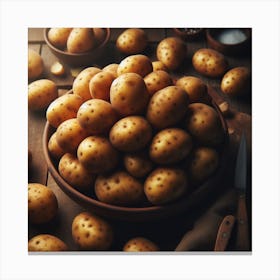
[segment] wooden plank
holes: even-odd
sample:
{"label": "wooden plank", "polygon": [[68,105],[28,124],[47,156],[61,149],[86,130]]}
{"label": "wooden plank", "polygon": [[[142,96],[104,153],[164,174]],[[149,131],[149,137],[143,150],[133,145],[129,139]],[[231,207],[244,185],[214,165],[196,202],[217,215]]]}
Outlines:
{"label": "wooden plank", "polygon": [[33,50],[37,52],[39,55],[40,53],[41,45],[37,43],[29,43],[28,46],[28,48]]}
{"label": "wooden plank", "polygon": [[36,43],[40,43],[44,42],[44,37],[43,32],[44,28],[28,28],[28,42]]}

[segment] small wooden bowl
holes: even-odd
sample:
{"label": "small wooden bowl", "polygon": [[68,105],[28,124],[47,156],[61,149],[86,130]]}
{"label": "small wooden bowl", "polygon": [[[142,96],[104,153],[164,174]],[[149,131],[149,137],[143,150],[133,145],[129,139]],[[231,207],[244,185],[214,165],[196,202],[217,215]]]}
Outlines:
{"label": "small wooden bowl", "polygon": [[223,176],[226,165],[228,150],[228,134],[226,122],[219,108],[213,100],[212,104],[218,113],[222,123],[225,135],[225,139],[221,154],[219,167],[213,175],[205,182],[189,194],[172,203],[160,206],[134,207],[127,207],[111,205],[97,200],[96,198],[88,196],[78,191],[64,180],[58,172],[58,163],[50,156],[48,149],[48,143],[50,136],[54,133],[55,129],[47,122],[45,126],[43,137],[43,150],[49,171],[60,188],[65,193],[73,200],[86,209],[106,218],[134,222],[143,222],[162,219],[170,217],[180,213],[200,204],[214,191],[219,187],[219,183]]}
{"label": "small wooden bowl", "polygon": [[89,66],[95,63],[96,63],[102,59],[106,51],[106,47],[108,42],[110,38],[110,28],[104,28],[106,31],[106,36],[104,40],[100,45],[88,52],[82,53],[70,53],[66,51],[57,48],[52,45],[48,38],[48,32],[50,28],[45,28],[44,31],[44,38],[46,43],[50,49],[53,54],[62,62],[70,66],[78,67],[81,66]]}
{"label": "small wooden bowl", "polygon": [[204,34],[205,28],[173,28],[175,34],[179,37],[184,40],[189,41],[195,40],[199,38]]}

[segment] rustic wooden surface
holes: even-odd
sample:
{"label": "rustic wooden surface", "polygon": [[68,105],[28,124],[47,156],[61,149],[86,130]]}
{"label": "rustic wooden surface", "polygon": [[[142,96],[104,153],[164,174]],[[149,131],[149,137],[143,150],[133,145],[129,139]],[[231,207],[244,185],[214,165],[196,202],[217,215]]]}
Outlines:
{"label": "rustic wooden surface", "polygon": [[[79,213],[85,210],[73,201],[66,195],[62,192],[48,172],[42,150],[42,137],[45,124],[45,112],[36,113],[29,111],[28,116],[28,147],[32,154],[32,164],[29,176],[29,182],[34,182],[43,184],[49,186],[57,196],[59,204],[59,209],[58,214],[52,222],[44,225],[36,226],[28,224],[28,239],[36,235],[36,234],[45,233],[56,235],[66,242],[72,252],[79,250],[76,244],[74,244],[71,234],[71,224],[74,217]],[[201,78],[206,84],[215,90],[217,103],[228,102],[233,113],[227,119],[227,123],[230,129],[231,153],[229,159],[229,166],[233,165],[241,133],[245,131],[249,148],[249,160],[251,157],[251,96],[241,99],[230,99],[222,94],[220,87],[220,79],[209,79],[197,73],[193,68],[191,62],[191,57],[196,50],[203,47],[207,47],[207,43],[204,37],[198,40],[187,42],[188,50],[188,55],[184,64],[172,74],[174,78],[178,78],[184,75],[194,75]],[[171,219],[150,223],[129,223],[115,221],[111,221],[115,232],[115,241],[111,249],[117,251],[122,250],[122,247],[129,238],[137,236],[143,236],[152,240],[158,244],[162,251],[173,251],[186,231],[190,229],[195,218],[199,216],[207,207],[205,203],[205,207],[201,207],[192,218],[186,218],[191,214],[185,213]],[[28,46],[41,54],[45,64],[45,70],[41,77],[53,80],[57,85],[59,89],[59,94],[64,94],[67,90],[71,89],[74,78],[71,75],[71,67],[65,65],[67,74],[63,77],[57,77],[50,73],[50,67],[57,59],[50,51],[44,40],[42,28],[30,28],[28,34]],[[166,37],[175,35],[172,29],[158,29],[144,28],[149,37],[149,46],[145,52],[152,60],[156,60],[155,51],[157,45],[159,41]],[[115,41],[117,37],[124,29],[113,29],[111,31],[111,38],[109,43],[109,47],[113,52],[113,56],[105,59],[101,67],[113,62],[119,63],[124,56],[115,49]],[[246,56],[234,57],[227,56],[228,61],[231,68],[238,66],[248,66],[251,70],[251,54]],[[251,188],[249,188],[248,207],[249,219],[251,215]],[[228,172],[232,177],[232,171]]]}

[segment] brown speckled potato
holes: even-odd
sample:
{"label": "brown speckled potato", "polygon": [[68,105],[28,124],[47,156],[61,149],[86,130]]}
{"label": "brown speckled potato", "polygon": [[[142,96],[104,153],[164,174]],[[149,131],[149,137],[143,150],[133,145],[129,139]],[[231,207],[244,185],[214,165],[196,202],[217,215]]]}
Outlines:
{"label": "brown speckled potato", "polygon": [[41,184],[37,183],[28,183],[28,219],[31,223],[36,224],[41,224],[46,223],[53,219],[57,213],[58,208],[58,204],[57,199],[53,191],[49,188]]}
{"label": "brown speckled potato", "polygon": [[73,154],[67,153],[61,157],[61,158],[59,162],[58,170],[63,179],[76,189],[81,192],[85,192],[90,190],[94,185],[94,177],[78,160]]}
{"label": "brown speckled potato", "polygon": [[206,180],[210,175],[214,173],[218,166],[219,160],[219,156],[216,150],[206,147],[197,147],[192,153],[189,159],[188,160],[188,170],[191,182],[195,184],[200,183]]}
{"label": "brown speckled potato", "polygon": [[156,92],[161,89],[165,88],[165,87],[173,85],[173,82],[171,77],[167,72],[160,70],[149,73],[147,76],[146,75],[144,79],[148,91],[151,96]]}
{"label": "brown speckled potato", "polygon": [[200,143],[207,146],[216,145],[221,144],[224,138],[224,134],[222,124],[218,114],[213,107],[207,105],[202,103],[193,103],[188,106],[188,113],[186,117],[186,128],[195,139]]}
{"label": "brown speckled potato", "polygon": [[32,49],[28,49],[28,79],[37,79],[43,73],[44,67],[44,63],[42,58],[36,51]]}
{"label": "brown speckled potato", "polygon": [[196,51],[193,56],[192,61],[194,67],[196,71],[203,75],[214,78],[220,77],[221,76],[226,72],[228,65],[227,61],[223,54],[220,53],[212,49],[203,48]]}
{"label": "brown speckled potato", "polygon": [[188,183],[186,175],[184,171],[180,169],[168,167],[165,168],[159,167],[150,174],[145,181],[144,186],[144,191],[148,200],[155,205],[160,205],[172,202],[183,196],[187,190]]}
{"label": "brown speckled potato", "polygon": [[126,243],[123,248],[123,251],[128,252],[142,252],[155,251],[159,251],[159,247],[153,242],[145,238],[141,237],[135,237],[126,242]]}
{"label": "brown speckled potato", "polygon": [[92,97],[90,93],[89,85],[90,81],[97,73],[101,72],[101,69],[96,67],[88,67],[86,68],[80,72],[73,82],[73,87],[72,85],[73,91],[73,93],[81,96],[84,100],[85,101],[91,99],[92,99]]}
{"label": "brown speckled potato", "polygon": [[48,234],[39,234],[30,239],[28,243],[28,251],[41,252],[48,252],[63,251],[67,251],[68,249],[67,245],[60,239],[58,237]]}
{"label": "brown speckled potato", "polygon": [[89,87],[90,93],[93,99],[94,98],[103,99],[103,100],[108,101],[110,100],[110,88],[113,81],[115,79],[112,73],[104,71],[102,71],[98,73],[90,80]]}
{"label": "brown speckled potato", "polygon": [[84,101],[83,100],[79,95],[67,93],[63,95],[54,100],[49,106],[46,112],[46,117],[48,121],[52,126],[56,128],[64,121],[68,119],[75,118],[77,115],[78,110]]}
{"label": "brown speckled potato", "polygon": [[187,47],[185,43],[179,38],[175,37],[169,37],[164,39],[158,44],[156,52],[157,58],[160,61],[170,70],[174,70],[178,68],[182,63],[186,56],[187,52]]}
{"label": "brown speckled potato", "polygon": [[96,47],[103,43],[106,37],[106,30],[103,28],[93,28],[93,30],[95,41],[95,47]]}
{"label": "brown speckled potato", "polygon": [[185,115],[187,111],[189,103],[189,99],[187,94],[181,87],[175,86],[169,86],[165,88],[158,91],[152,96],[148,105],[147,112],[146,116],[148,121],[152,124],[152,126],[158,129],[166,128],[174,125],[180,121]]}
{"label": "brown speckled potato", "polygon": [[176,81],[176,85],[181,87],[185,90],[189,97],[190,103],[201,102],[207,94],[207,87],[205,83],[200,79],[196,77],[192,76],[185,76]]}
{"label": "brown speckled potato", "polygon": [[62,50],[66,49],[67,42],[69,35],[72,30],[72,28],[50,28],[48,32],[48,38],[50,42],[53,46]]}
{"label": "brown speckled potato", "polygon": [[153,61],[152,64],[153,67],[153,71],[156,71],[161,70],[167,72],[168,72],[168,68],[160,61]]}
{"label": "brown speckled potato", "polygon": [[176,163],[184,159],[190,152],[192,148],[192,138],[185,130],[177,128],[168,128],[163,130],[162,130],[155,135],[150,146],[150,158],[155,162],[159,164],[171,164]]}
{"label": "brown speckled potato", "polygon": [[41,79],[33,82],[28,85],[28,108],[31,110],[43,110],[47,108],[53,100],[55,100],[58,96],[58,91],[56,85],[53,81],[46,79]]}
{"label": "brown speckled potato", "polygon": [[140,115],[144,113],[150,98],[143,78],[139,75],[135,73],[127,73],[123,74],[113,81],[110,91],[110,101],[112,105],[121,116]]}
{"label": "brown speckled potato", "polygon": [[90,99],[82,104],[77,113],[77,118],[81,126],[87,131],[92,134],[104,134],[108,133],[111,128],[115,123],[118,119],[118,115],[110,103],[100,99]]}
{"label": "brown speckled potato", "polygon": [[102,175],[97,176],[95,183],[95,193],[98,199],[103,202],[114,205],[134,205],[140,202],[142,202],[145,196],[144,195],[143,187],[142,183],[130,175],[126,172],[122,171],[116,172],[111,174],[102,176]]}
{"label": "brown speckled potato", "polygon": [[235,97],[247,94],[250,88],[250,79],[251,77],[249,69],[246,67],[235,67],[227,72],[222,79],[221,84],[221,89],[223,93],[231,97]]}
{"label": "brown speckled potato", "polygon": [[133,176],[133,177],[140,178],[147,176],[152,170],[154,165],[153,166],[153,162],[149,159],[148,155],[141,151],[142,152],[135,153],[125,154],[123,159],[125,168],[129,174]]}
{"label": "brown speckled potato", "polygon": [[106,66],[101,70],[107,72],[108,72],[112,74],[115,80],[118,76],[117,71],[119,64],[115,63],[111,63],[113,64],[110,64]]}
{"label": "brown speckled potato", "polygon": [[126,73],[135,73],[139,74],[143,78],[148,74],[153,71],[152,63],[148,57],[144,55],[140,54],[136,54],[138,55],[132,55],[125,58],[121,61],[118,67],[117,72],[118,76],[119,76]]}
{"label": "brown speckled potato", "polygon": [[76,153],[76,151],[78,147],[82,140],[83,140],[88,136],[89,136],[88,132],[83,128],[80,125],[77,119],[78,118],[72,118],[61,123],[58,127],[56,131],[56,140],[59,146],[66,152],[72,153]]}
{"label": "brown speckled potato", "polygon": [[48,150],[50,154],[53,158],[57,160],[61,158],[65,152],[58,144],[56,138],[56,132],[54,132],[49,139],[48,144]]}
{"label": "brown speckled potato", "polygon": [[119,51],[126,54],[134,54],[141,53],[146,47],[148,43],[148,39],[146,34],[144,30],[137,28],[129,28],[122,32],[118,37],[116,41],[116,46]]}
{"label": "brown speckled potato", "polygon": [[96,42],[92,28],[73,28],[70,33],[67,40],[67,50],[71,53],[81,53],[89,51],[94,47]]}
{"label": "brown speckled potato", "polygon": [[139,150],[145,147],[152,138],[152,129],[150,125],[144,117],[138,116],[131,116],[120,119],[111,129],[109,135],[110,141],[114,147],[121,151],[126,152],[131,152]]}
{"label": "brown speckled potato", "polygon": [[110,248],[113,241],[113,230],[109,223],[99,217],[88,212],[82,212],[75,217],[72,223],[72,235],[73,239],[79,246],[83,250],[93,250],[100,251],[107,250]]}
{"label": "brown speckled potato", "polygon": [[86,168],[91,172],[96,174],[97,173],[104,173],[113,169],[117,166],[118,162],[118,153],[117,151],[106,138],[98,136],[89,136],[82,141],[79,146],[77,152],[77,156],[79,160],[83,165]]}

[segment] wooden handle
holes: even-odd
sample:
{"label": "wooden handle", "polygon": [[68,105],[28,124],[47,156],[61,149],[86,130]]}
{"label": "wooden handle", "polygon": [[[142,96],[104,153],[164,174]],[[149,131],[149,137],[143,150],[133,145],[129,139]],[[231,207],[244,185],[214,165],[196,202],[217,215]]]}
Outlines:
{"label": "wooden handle", "polygon": [[225,216],[221,223],[219,227],[215,245],[214,250],[215,251],[225,251],[229,240],[231,235],[232,230],[234,225],[235,219],[235,217],[231,215],[226,215],[228,216]]}
{"label": "wooden handle", "polygon": [[237,235],[236,246],[236,250],[243,251],[249,251],[250,247],[249,240],[248,219],[246,205],[246,198],[244,193],[239,193],[238,196],[237,220]]}

